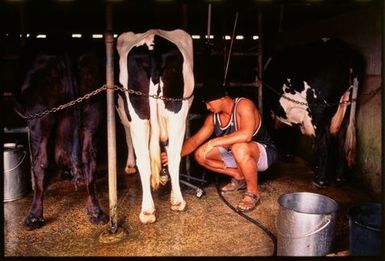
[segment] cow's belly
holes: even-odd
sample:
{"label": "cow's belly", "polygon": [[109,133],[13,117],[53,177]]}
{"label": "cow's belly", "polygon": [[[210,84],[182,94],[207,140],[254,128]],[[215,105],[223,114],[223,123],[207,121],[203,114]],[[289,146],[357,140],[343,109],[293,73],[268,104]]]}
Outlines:
{"label": "cow's belly", "polygon": [[285,89],[288,88],[285,84],[283,87],[285,97],[281,97],[278,102],[285,112],[286,118],[281,117],[277,116],[280,121],[288,125],[292,126],[292,124],[297,124],[300,128],[301,132],[305,135],[311,136],[315,136],[315,127],[312,123],[312,118],[311,118],[309,109],[307,105],[306,92],[310,87],[305,81],[305,89],[301,92],[295,92],[294,94],[285,92]]}

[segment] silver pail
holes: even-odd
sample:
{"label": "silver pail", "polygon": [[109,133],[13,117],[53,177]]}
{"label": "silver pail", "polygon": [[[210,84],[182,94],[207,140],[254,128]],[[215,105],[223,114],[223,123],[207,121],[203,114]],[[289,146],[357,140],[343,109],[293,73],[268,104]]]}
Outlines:
{"label": "silver pail", "polygon": [[21,198],[27,194],[31,189],[31,179],[29,159],[27,152],[23,146],[15,143],[5,143],[4,146],[3,158],[4,174],[4,202],[14,201]]}
{"label": "silver pail", "polygon": [[304,192],[282,194],[278,199],[279,207],[279,212],[276,220],[277,238],[277,256],[324,256],[330,253],[333,239],[336,215],[338,204],[333,199],[319,194]]}

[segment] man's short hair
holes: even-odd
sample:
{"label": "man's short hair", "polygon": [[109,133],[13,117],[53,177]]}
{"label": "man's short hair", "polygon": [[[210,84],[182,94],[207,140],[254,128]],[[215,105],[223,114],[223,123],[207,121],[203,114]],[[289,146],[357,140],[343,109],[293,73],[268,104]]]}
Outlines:
{"label": "man's short hair", "polygon": [[208,84],[205,84],[202,88],[202,98],[203,102],[209,102],[214,100],[219,99],[227,95],[226,88],[218,81],[208,81]]}

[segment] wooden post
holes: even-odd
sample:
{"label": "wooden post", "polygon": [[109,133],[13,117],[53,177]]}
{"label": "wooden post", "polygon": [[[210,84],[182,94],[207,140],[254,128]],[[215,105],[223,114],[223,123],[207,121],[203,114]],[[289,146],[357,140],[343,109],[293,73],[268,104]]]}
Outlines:
{"label": "wooden post", "polygon": [[108,175],[109,197],[109,229],[100,235],[100,242],[105,243],[110,243],[118,241],[124,238],[126,233],[123,229],[118,227],[117,208],[117,180],[116,173],[117,175],[116,166],[116,140],[115,117],[114,94],[114,64],[113,60],[114,52],[114,39],[112,29],[112,8],[111,4],[107,3],[106,8],[106,31],[104,35],[106,50],[106,71],[107,101],[107,131],[108,153]]}

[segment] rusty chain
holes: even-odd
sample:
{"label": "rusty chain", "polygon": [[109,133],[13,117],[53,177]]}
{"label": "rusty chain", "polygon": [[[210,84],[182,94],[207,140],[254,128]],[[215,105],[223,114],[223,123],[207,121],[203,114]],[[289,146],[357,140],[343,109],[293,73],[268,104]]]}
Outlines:
{"label": "rusty chain", "polygon": [[50,109],[45,110],[41,112],[35,113],[31,115],[24,115],[20,114],[21,117],[27,120],[30,120],[43,117],[50,113],[54,113],[58,111],[62,110],[75,105],[84,101],[94,96],[107,89],[117,90],[122,92],[126,92],[130,94],[134,94],[138,96],[142,96],[149,97],[166,101],[181,101],[190,99],[193,95],[193,94],[190,95],[186,97],[180,98],[175,98],[155,95],[151,95],[143,93],[144,92],[137,91],[130,89],[126,89],[122,87],[120,87],[116,85],[112,85],[112,87],[107,87],[105,83],[104,85],[99,88],[76,99],[69,102]]}
{"label": "rusty chain", "polygon": [[166,101],[181,101],[190,99],[193,95],[193,93],[190,95],[186,97],[180,98],[167,97],[163,96],[146,94],[142,92],[133,90],[131,89],[125,89],[125,88],[114,85],[114,89],[116,90],[120,90],[120,91],[129,93],[130,94],[134,94],[138,96],[143,96],[161,100]]}
{"label": "rusty chain", "polygon": [[[193,93],[187,97],[179,98],[168,97],[156,95],[152,95],[146,94],[142,92],[131,89],[126,89],[122,87],[116,85],[112,85],[112,87],[107,87],[105,83],[104,85],[99,88],[76,99],[64,104],[30,115],[24,115],[20,114],[20,116],[27,120],[29,120],[43,117],[50,113],[54,113],[58,111],[62,110],[75,105],[84,101],[98,94],[103,91],[108,89],[117,90],[122,92],[126,92],[130,94],[158,99],[165,101],[181,101],[190,99],[193,95]],[[296,100],[285,95],[280,93],[267,84],[265,83],[263,84],[276,94],[289,101],[299,105],[306,106],[321,106],[330,107],[335,106],[341,104],[349,104],[357,101],[360,98],[353,99],[346,101],[339,102],[332,104],[325,101],[324,103],[320,102],[309,103]],[[361,97],[364,95],[367,96],[373,96],[382,88],[380,87],[366,94],[362,94]]]}
{"label": "rusty chain", "polygon": [[311,106],[330,107],[336,106],[342,104],[350,104],[356,102],[361,98],[364,96],[373,96],[382,88],[380,87],[379,87],[365,94],[361,94],[359,98],[351,99],[347,101],[342,101],[333,103],[329,103],[325,101],[324,102],[318,101],[320,102],[311,102],[311,103],[299,101],[289,97],[279,92],[266,83],[264,81],[263,85],[265,85],[271,91],[277,95],[280,96],[285,99],[296,104],[308,107]]}
{"label": "rusty chain", "polygon": [[53,113],[67,108],[75,105],[76,104],[80,103],[89,98],[97,94],[106,89],[106,85],[103,85],[103,86],[91,92],[86,94],[83,96],[69,102],[50,109],[45,110],[41,112],[40,112],[30,115],[23,116],[21,115],[24,119],[29,120],[43,117],[50,113]]}

